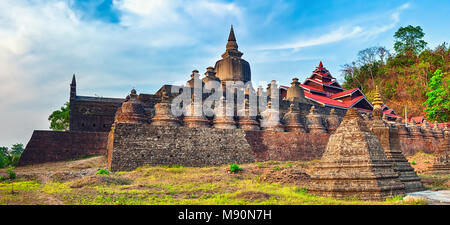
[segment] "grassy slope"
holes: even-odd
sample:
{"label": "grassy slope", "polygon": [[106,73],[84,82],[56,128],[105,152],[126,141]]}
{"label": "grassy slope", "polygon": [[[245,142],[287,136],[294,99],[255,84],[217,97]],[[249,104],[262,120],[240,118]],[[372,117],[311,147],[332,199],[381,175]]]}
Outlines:
{"label": "grassy slope", "polygon": [[[96,175],[95,171],[106,166],[104,157],[95,157],[93,158],[67,162],[51,163],[17,168],[18,179],[12,182],[6,181],[0,181],[0,204],[160,204],[296,204],[424,204],[424,202],[408,202],[400,200],[401,198],[392,199],[382,202],[370,202],[353,199],[345,200],[339,200],[314,196],[307,193],[305,189],[306,181],[300,179],[292,178],[290,171],[307,172],[311,162],[268,162],[240,165],[244,170],[237,174],[229,173],[228,166],[199,168],[152,166],[145,166],[129,172],[119,172],[108,175]],[[5,175],[6,170],[0,170],[0,175]],[[273,183],[274,179],[282,183]]]}

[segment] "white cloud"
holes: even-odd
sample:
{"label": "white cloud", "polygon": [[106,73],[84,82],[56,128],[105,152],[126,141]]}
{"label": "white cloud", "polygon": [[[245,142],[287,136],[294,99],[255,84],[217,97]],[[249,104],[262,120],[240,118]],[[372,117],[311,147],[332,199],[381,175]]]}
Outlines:
{"label": "white cloud", "polygon": [[[179,79],[180,74],[174,70],[183,66],[180,62],[170,65],[178,46],[192,46],[201,41],[193,32],[212,27],[216,24],[228,24],[229,16],[239,21],[239,9],[232,3],[209,2],[200,0],[182,2],[165,0],[161,1],[115,0],[114,5],[120,16],[120,24],[113,24],[91,19],[86,21],[72,6],[73,2],[69,0],[9,0],[0,2],[0,124],[9,129],[0,129],[0,146],[12,144],[18,142],[27,143],[33,129],[48,129],[47,117],[52,111],[57,109],[67,100],[72,73],[76,73],[80,94],[119,97],[124,97],[130,88],[137,86],[144,92],[148,93],[155,90],[144,90],[150,87],[157,88],[167,81]],[[198,56],[194,55],[189,59],[195,61]],[[190,70],[182,74],[187,78]],[[185,4],[190,7],[182,8],[180,4]],[[207,19],[202,15],[208,15]]]}
{"label": "white cloud", "polygon": [[[404,10],[410,7],[410,3],[405,3],[391,12],[386,14],[382,14],[379,16],[373,18],[369,21],[364,21],[364,24],[359,24],[359,19],[351,25],[348,24],[340,26],[336,29],[322,35],[317,36],[317,32],[310,32],[315,35],[312,37],[301,37],[297,40],[293,42],[277,44],[278,45],[271,45],[259,47],[260,50],[269,50],[292,49],[297,50],[301,48],[321,45],[338,42],[344,40],[352,38],[369,38],[378,35],[391,29],[395,27],[398,23],[400,19],[400,13]],[[382,23],[381,25],[377,24],[381,21]],[[384,18],[388,18],[387,20]]]}

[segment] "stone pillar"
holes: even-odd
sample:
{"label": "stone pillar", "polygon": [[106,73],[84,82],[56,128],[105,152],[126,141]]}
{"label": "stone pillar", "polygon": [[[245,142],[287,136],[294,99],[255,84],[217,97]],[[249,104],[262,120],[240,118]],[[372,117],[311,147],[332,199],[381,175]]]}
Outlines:
{"label": "stone pillar", "polygon": [[423,139],[423,136],[422,131],[420,127],[416,125],[415,121],[412,118],[410,124],[409,128],[409,132],[411,136],[412,137],[416,139]]}
{"label": "stone pillar", "polygon": [[145,116],[145,111],[143,106],[136,93],[136,90],[132,89],[130,93],[127,97],[125,102],[122,103],[121,107],[119,107],[116,113],[115,118],[115,123],[148,123],[149,119]]}
{"label": "stone pillar", "polygon": [[424,138],[430,140],[430,141],[434,140],[434,136],[430,126],[427,120],[424,120],[422,127],[422,130]]}
{"label": "stone pillar", "polygon": [[336,130],[340,123],[340,120],[337,114],[336,113],[334,108],[332,108],[330,112],[330,114],[327,119],[328,129],[329,133],[333,133]]}
{"label": "stone pillar", "polygon": [[288,111],[283,118],[283,120],[285,124],[286,131],[291,132],[300,132],[305,133],[306,131],[305,127],[302,122],[301,115],[299,110],[297,104],[291,104],[288,110]]}
{"label": "stone pillar", "polygon": [[190,127],[209,127],[210,125],[210,121],[204,116],[203,111],[203,107],[201,102],[198,102],[194,101],[194,96],[193,98],[192,96],[190,105],[187,106],[187,114],[184,118],[184,122],[185,126]]}
{"label": "stone pillar", "polygon": [[[236,123],[234,120],[234,116],[227,116],[226,113],[226,99],[222,96],[219,101],[219,105],[215,108],[215,117],[213,123],[214,128],[225,129],[236,129]],[[234,115],[234,108],[231,109],[231,114]]]}
{"label": "stone pillar", "polygon": [[403,138],[407,138],[409,137],[409,133],[407,127],[405,125],[403,120],[401,119],[403,118],[398,117],[396,120],[396,126],[398,129],[398,134],[401,139]]}
{"label": "stone pillar", "polygon": [[167,97],[165,96],[165,92],[163,92],[162,102],[155,104],[155,115],[152,119],[152,125],[163,126],[180,126],[180,122],[178,118],[173,115],[171,111],[171,106],[169,102],[167,101]]}
{"label": "stone pillar", "polygon": [[442,131],[439,127],[437,121],[435,121],[434,125],[432,130],[433,132],[434,137],[440,141],[443,139],[443,135]]}
{"label": "stone pillar", "polygon": [[435,156],[432,169],[432,173],[437,174],[450,174],[450,132],[449,130],[446,126],[444,129],[444,139],[438,152],[434,152]]}
{"label": "stone pillar", "polygon": [[405,195],[405,185],[400,181],[398,173],[394,171],[391,161],[386,156],[378,138],[369,130],[356,109],[350,108],[347,112],[340,125],[330,137],[325,151],[320,161],[311,169],[311,182],[308,188],[308,193],[328,197],[333,197],[342,199],[356,197],[362,200],[377,200],[382,201],[389,197]]}
{"label": "stone pillar", "polygon": [[317,112],[315,108],[315,106],[312,106],[310,110],[310,112],[306,117],[306,122],[308,129],[310,133],[327,133],[326,128],[324,127],[322,118]]}
{"label": "stone pillar", "polygon": [[261,113],[262,118],[261,121],[261,126],[263,130],[274,131],[282,132],[284,131],[284,127],[280,122],[280,120],[279,111],[275,110],[271,108],[271,102],[269,101],[268,103],[265,111]]}
{"label": "stone pillar", "polygon": [[240,117],[238,122],[239,126],[239,128],[246,130],[260,130],[259,124],[256,120],[256,116],[251,116],[250,113],[248,99],[244,99],[244,107],[245,108],[241,109],[241,113],[245,116]]}
{"label": "stone pillar", "polygon": [[421,191],[425,190],[420,178],[419,178],[410,164],[404,156],[400,148],[399,129],[395,126],[391,125],[385,121],[376,117],[372,120],[367,122],[369,128],[378,138],[387,158],[392,162],[394,171],[399,173],[399,178],[401,182],[405,185],[405,192],[414,192]]}

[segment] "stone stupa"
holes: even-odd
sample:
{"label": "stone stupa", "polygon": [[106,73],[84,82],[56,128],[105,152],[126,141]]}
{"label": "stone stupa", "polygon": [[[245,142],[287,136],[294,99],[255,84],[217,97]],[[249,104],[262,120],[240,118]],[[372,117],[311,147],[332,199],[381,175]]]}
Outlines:
{"label": "stone stupa", "polygon": [[378,91],[378,86],[376,89],[375,97],[376,101],[373,102],[373,108],[374,106],[373,115],[374,115],[373,120],[366,121],[366,123],[371,132],[372,132],[377,136],[388,159],[392,160],[394,171],[398,172],[400,181],[405,184],[405,192],[414,192],[426,190],[425,189],[422,182],[408,161],[402,153],[400,146],[399,133],[399,129],[395,126],[388,123],[380,118],[381,114],[386,115],[381,112],[381,107],[383,104],[380,93]]}
{"label": "stone stupa", "polygon": [[115,123],[148,123],[149,119],[146,117],[144,108],[141,102],[138,98],[138,96],[135,89],[132,89],[130,93],[127,97],[125,102],[123,102],[121,107],[119,107],[115,115]]}
{"label": "stone stupa", "polygon": [[306,124],[308,129],[310,133],[327,133],[327,131],[323,123],[322,118],[318,113],[317,110],[314,105],[310,108],[310,112],[306,117]]}
{"label": "stone stupa", "polygon": [[405,185],[400,181],[398,173],[394,171],[391,161],[387,158],[381,145],[376,135],[372,134],[355,108],[349,108],[340,125],[330,137],[324,153],[320,161],[311,169],[311,182],[307,189],[309,193],[321,196],[338,198],[342,199],[353,198],[357,198],[363,200],[384,200],[388,197],[399,196],[405,196]]}
{"label": "stone stupa", "polygon": [[444,139],[439,151],[435,152],[435,156],[432,169],[432,173],[439,174],[450,174],[450,132],[449,130],[446,126],[444,129]]}
{"label": "stone stupa", "polygon": [[287,113],[284,115],[283,120],[285,124],[285,127],[286,131],[291,132],[300,132],[305,133],[306,131],[305,127],[301,121],[301,114],[299,109],[298,108],[297,104],[290,104],[290,106]]}
{"label": "stone stupa", "polygon": [[155,104],[155,115],[152,119],[152,125],[163,126],[180,126],[180,122],[178,118],[173,115],[171,110],[171,106],[168,100],[168,98],[165,92],[161,92],[163,93],[161,98],[162,102]]}

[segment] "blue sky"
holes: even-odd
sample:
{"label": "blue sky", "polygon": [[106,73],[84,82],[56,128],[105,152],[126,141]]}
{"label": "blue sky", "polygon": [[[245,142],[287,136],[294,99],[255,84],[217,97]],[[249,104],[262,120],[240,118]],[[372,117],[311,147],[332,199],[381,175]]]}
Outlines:
{"label": "blue sky", "polygon": [[358,51],[371,46],[380,45],[392,49],[394,32],[401,26],[413,25],[422,27],[429,47],[433,48],[445,41],[450,41],[449,1],[365,1],[290,1],[276,0],[272,1],[256,0],[234,1],[178,0],[2,0],[0,4],[0,74],[0,146],[9,146],[18,142],[26,144],[34,129],[48,129],[47,117],[54,110],[59,108],[69,97],[69,84],[73,73],[77,74],[78,94],[109,97],[125,97],[132,87],[143,93],[153,93],[164,84],[184,83],[193,69],[198,69],[203,75],[206,67],[214,65],[224,51],[230,25],[233,24],[240,50],[244,53],[243,58],[250,62],[254,84],[275,79],[287,85],[294,76],[303,81],[320,61],[342,82],[341,66],[354,60]]}

